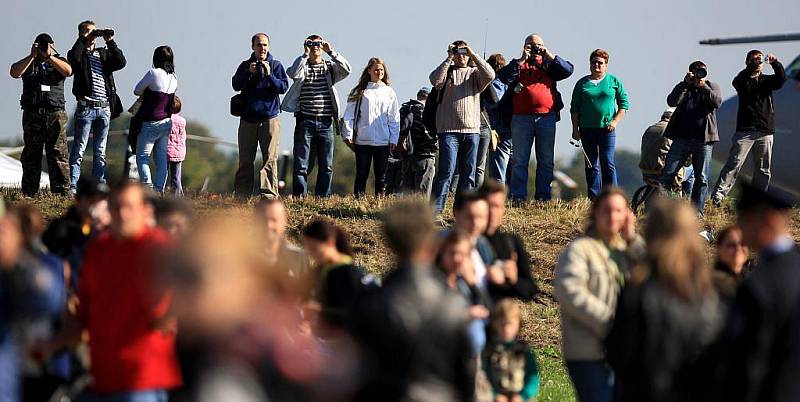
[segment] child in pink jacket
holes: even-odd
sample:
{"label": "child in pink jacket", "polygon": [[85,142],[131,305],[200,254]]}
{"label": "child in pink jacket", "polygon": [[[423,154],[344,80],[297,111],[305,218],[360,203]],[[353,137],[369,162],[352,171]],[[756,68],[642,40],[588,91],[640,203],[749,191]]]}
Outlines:
{"label": "child in pink jacket", "polygon": [[167,152],[169,175],[172,187],[176,195],[181,196],[183,195],[181,180],[181,167],[186,154],[186,120],[177,114],[181,112],[181,101],[179,97],[175,96],[174,101],[172,118],[172,128],[168,139]]}

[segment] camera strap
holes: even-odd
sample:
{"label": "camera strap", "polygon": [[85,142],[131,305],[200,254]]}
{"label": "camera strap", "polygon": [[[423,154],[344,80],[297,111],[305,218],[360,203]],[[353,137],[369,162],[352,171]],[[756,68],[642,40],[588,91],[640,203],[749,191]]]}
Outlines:
{"label": "camera strap", "polygon": [[358,122],[361,112],[360,108],[361,108],[362,101],[364,92],[364,90],[360,90],[357,97],[354,114],[353,133],[353,142],[354,144],[358,134]]}

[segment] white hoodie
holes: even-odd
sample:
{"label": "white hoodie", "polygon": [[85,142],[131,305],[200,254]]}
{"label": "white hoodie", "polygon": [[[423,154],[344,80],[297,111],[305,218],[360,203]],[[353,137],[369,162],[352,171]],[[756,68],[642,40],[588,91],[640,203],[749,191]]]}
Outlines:
{"label": "white hoodie", "polygon": [[[363,93],[360,108],[360,115],[358,121],[358,131],[355,143],[359,145],[380,146],[386,146],[390,144],[397,144],[399,136],[400,118],[398,101],[395,91],[389,86],[381,82],[377,83],[369,82]],[[353,136],[353,129],[356,101],[350,101],[347,105],[343,119],[344,123],[342,133],[344,139],[351,140]]]}

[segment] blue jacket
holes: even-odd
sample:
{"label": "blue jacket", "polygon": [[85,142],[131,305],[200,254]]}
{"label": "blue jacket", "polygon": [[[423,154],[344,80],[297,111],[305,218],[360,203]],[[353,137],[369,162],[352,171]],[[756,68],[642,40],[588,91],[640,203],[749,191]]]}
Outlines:
{"label": "blue jacket", "polygon": [[503,130],[503,128],[500,106],[500,101],[504,96],[507,91],[508,86],[497,77],[481,94],[480,98],[481,102],[481,109],[487,113],[491,128],[499,132],[508,132]]}
{"label": "blue jacket", "polygon": [[[518,61],[515,59],[497,73],[497,78],[507,85],[509,90],[505,94],[500,102],[501,118],[502,130],[510,131],[511,119],[513,112],[513,97],[515,94],[514,89],[518,81],[520,67]],[[557,81],[563,80],[571,76],[574,70],[574,64],[556,55],[552,61],[545,61],[542,66],[545,72],[553,82],[554,110],[556,117],[556,121],[560,120],[560,111],[564,106],[561,96],[557,89]]]}
{"label": "blue jacket", "polygon": [[242,61],[232,79],[232,86],[235,91],[241,91],[245,97],[247,106],[241,117],[244,121],[251,123],[259,123],[276,116],[280,113],[280,102],[279,95],[286,93],[289,85],[287,76],[284,68],[280,61],[274,59],[271,53],[267,53],[267,61],[271,71],[270,75],[260,78],[256,75],[249,72],[249,65],[257,59],[253,53],[248,60]]}

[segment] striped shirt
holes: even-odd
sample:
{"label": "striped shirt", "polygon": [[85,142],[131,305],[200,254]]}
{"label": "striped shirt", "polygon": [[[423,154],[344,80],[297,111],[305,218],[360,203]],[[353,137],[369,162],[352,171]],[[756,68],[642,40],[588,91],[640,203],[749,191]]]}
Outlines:
{"label": "striped shirt", "polygon": [[325,63],[318,64],[307,64],[306,69],[306,77],[300,92],[300,109],[303,114],[313,116],[333,116],[334,112],[333,102],[331,92],[326,78],[327,70]]}
{"label": "striped shirt", "polygon": [[85,97],[86,100],[93,101],[108,101],[108,98],[106,90],[102,61],[99,56],[99,52],[96,50],[87,53],[90,69],[91,81],[90,96]]}

